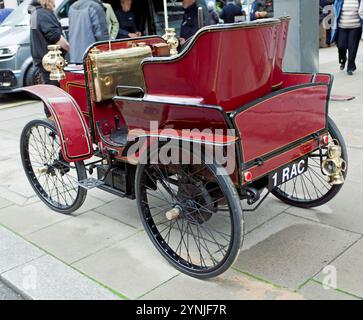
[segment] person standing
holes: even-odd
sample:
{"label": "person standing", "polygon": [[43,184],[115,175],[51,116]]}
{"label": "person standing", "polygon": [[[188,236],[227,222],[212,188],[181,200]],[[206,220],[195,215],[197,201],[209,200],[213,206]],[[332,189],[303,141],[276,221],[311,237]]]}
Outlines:
{"label": "person standing", "polygon": [[335,10],[335,19],[331,39],[331,43],[335,42],[337,43],[340,67],[341,70],[344,70],[347,63],[347,71],[348,75],[353,75],[353,73],[356,69],[356,64],[355,62],[357,54],[362,33],[362,21],[363,21],[359,15],[359,9],[361,4],[361,0],[336,0],[334,4]]}
{"label": "person standing", "polygon": [[213,1],[209,1],[207,5],[208,13],[208,19],[206,24],[209,25],[214,25],[219,24],[219,18],[218,14],[216,10],[215,4]]}
{"label": "person standing", "polygon": [[[61,24],[57,19],[53,12],[55,5],[55,0],[32,0],[29,6],[28,11],[30,15],[30,41],[31,55],[33,60],[34,66],[42,77],[42,82],[45,84],[59,86],[59,82],[50,80],[50,73],[44,69],[42,62],[43,58],[48,52],[48,45],[52,45],[56,44],[60,46],[63,52],[69,51],[69,45],[63,36]],[[44,111],[48,119],[51,115],[47,107],[44,107]]]}
{"label": "person standing", "polygon": [[136,26],[135,17],[133,13],[132,11],[131,13],[132,0],[120,0],[120,2],[121,8],[117,9],[115,13],[118,21],[119,23],[119,31],[116,39],[134,38],[139,37],[141,36],[141,32],[138,31]]}
{"label": "person standing", "polygon": [[227,3],[222,10],[220,17],[224,22],[225,23],[233,23],[237,22],[235,20],[236,17],[242,16],[242,10],[241,6],[237,5],[235,0],[228,0]]}
{"label": "person standing", "polygon": [[89,46],[98,41],[106,41],[110,39],[107,22],[105,8],[100,0],[79,0],[70,6],[69,15],[69,31],[70,53],[70,57],[71,63],[79,64],[83,64],[83,57],[85,52]]}
{"label": "person standing", "polygon": [[273,16],[273,4],[272,0],[256,0],[252,3],[250,15],[250,20],[253,21],[259,19],[268,18],[272,18]]}
{"label": "person standing", "polygon": [[196,2],[196,0],[183,0],[183,7],[184,11],[181,28],[180,33],[180,46],[183,46],[187,40],[196,34],[199,28],[198,13],[198,8]]}
{"label": "person standing", "polygon": [[119,31],[119,23],[116,16],[114,11],[111,5],[107,3],[104,2],[103,4],[106,9],[106,16],[108,24],[108,28],[109,34],[111,39],[116,39]]}

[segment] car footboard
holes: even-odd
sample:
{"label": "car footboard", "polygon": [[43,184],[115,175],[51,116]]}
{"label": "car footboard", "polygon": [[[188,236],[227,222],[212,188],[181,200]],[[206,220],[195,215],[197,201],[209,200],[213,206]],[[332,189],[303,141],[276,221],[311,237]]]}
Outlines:
{"label": "car footboard", "polygon": [[264,98],[242,107],[231,115],[236,128],[241,140],[241,148],[242,168],[252,173],[254,180],[276,169],[317,149],[322,141],[322,137],[327,134],[327,119],[330,88],[329,84],[323,83],[310,83],[280,90]]}

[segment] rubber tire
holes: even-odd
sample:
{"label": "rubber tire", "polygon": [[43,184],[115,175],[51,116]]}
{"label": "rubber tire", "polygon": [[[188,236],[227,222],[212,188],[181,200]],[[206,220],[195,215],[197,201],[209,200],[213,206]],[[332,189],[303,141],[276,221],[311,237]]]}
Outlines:
{"label": "rubber tire", "polygon": [[141,207],[142,196],[141,195],[141,180],[145,165],[143,164],[139,164],[136,171],[135,182],[135,190],[138,209],[141,220],[145,230],[153,244],[167,261],[179,271],[189,276],[200,279],[206,279],[215,277],[225,272],[231,267],[238,257],[243,243],[244,229],[243,216],[243,212],[240,199],[229,175],[225,174],[216,176],[217,170],[224,170],[220,166],[214,163],[213,165],[205,165],[215,174],[223,192],[230,204],[232,213],[233,242],[228,256],[219,268],[210,272],[202,273],[193,272],[183,268],[172,259],[165,252],[159,245],[157,241],[156,241],[145,220],[144,214]]}
{"label": "rubber tire", "polygon": [[[83,188],[79,187],[77,197],[75,202],[69,208],[65,209],[60,208],[53,205],[45,199],[40,192],[35,186],[32,179],[29,175],[27,169],[27,165],[25,160],[26,154],[26,144],[27,140],[26,138],[26,134],[30,129],[36,125],[40,125],[44,126],[48,128],[58,135],[55,127],[53,122],[46,119],[42,120],[38,119],[29,122],[24,128],[21,134],[20,145],[20,151],[22,163],[27,178],[33,189],[41,200],[51,209],[62,214],[68,215],[75,212],[77,210],[82,206],[86,198],[87,194],[87,190]],[[87,174],[85,166],[83,161],[75,162],[77,172],[78,180],[82,180],[87,179]]]}
{"label": "rubber tire", "polygon": [[[31,86],[44,83],[41,81],[40,82],[36,80],[37,74],[38,72],[33,63],[28,69],[25,74],[24,79],[24,86]],[[41,77],[40,73],[38,76],[39,76],[41,80]]]}
{"label": "rubber tire", "polygon": [[[312,201],[300,202],[287,198],[275,190],[271,192],[274,196],[285,203],[295,207],[306,208],[304,209],[317,207],[325,204],[335,197],[344,185],[333,185],[324,197]],[[346,178],[348,170],[348,154],[346,145],[343,137],[341,133],[333,120],[328,116],[328,129],[330,134],[332,138],[338,141],[342,149],[342,157],[346,162],[347,165],[346,170],[344,173],[344,178]]]}

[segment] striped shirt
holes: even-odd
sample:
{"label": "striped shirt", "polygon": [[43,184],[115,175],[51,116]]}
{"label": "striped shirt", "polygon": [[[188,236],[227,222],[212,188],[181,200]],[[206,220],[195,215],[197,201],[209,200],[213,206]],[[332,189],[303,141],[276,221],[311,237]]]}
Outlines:
{"label": "striped shirt", "polygon": [[344,0],[344,1],[339,21],[339,28],[345,29],[349,29],[360,28],[361,26],[359,14],[359,1],[357,0]]}

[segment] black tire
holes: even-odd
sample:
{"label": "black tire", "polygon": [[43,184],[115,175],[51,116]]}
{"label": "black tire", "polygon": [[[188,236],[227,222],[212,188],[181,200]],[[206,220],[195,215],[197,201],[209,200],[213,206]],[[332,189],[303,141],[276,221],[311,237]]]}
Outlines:
{"label": "black tire", "polygon": [[[292,180],[291,180],[280,186],[272,191],[272,194],[282,201],[293,206],[303,208],[311,208],[320,206],[328,202],[336,196],[343,186],[344,185],[330,185],[327,181],[327,177],[323,174],[318,166],[320,167],[320,162],[315,159],[318,152],[314,152],[315,157],[309,156],[309,166],[308,171]],[[342,135],[333,120],[329,116],[328,121],[328,129],[331,141],[333,139],[337,140],[342,149],[342,157],[346,162],[346,169],[343,174],[345,179],[348,171],[348,154],[346,145]],[[297,194],[297,185],[301,185],[300,194]],[[318,182],[316,186],[314,183],[314,179]],[[323,186],[323,191],[318,188]],[[294,186],[292,192],[290,186]],[[308,186],[313,187],[312,191]],[[301,189],[304,191],[302,195]],[[314,193],[314,197],[310,196]]]}
{"label": "black tire", "polygon": [[[234,262],[239,254],[243,238],[243,213],[240,200],[229,175],[221,173],[224,169],[215,163],[211,164],[189,165],[177,164],[165,165],[164,164],[138,164],[135,180],[136,196],[139,213],[144,227],[149,237],[162,256],[178,270],[190,276],[202,279],[215,277],[226,271]],[[166,219],[166,213],[175,208],[180,208],[180,215],[171,220]],[[155,214],[155,209],[163,210]],[[205,179],[206,174],[213,178]],[[163,206],[159,206],[161,200]]]}
{"label": "black tire", "polygon": [[26,125],[22,131],[20,143],[20,150],[23,167],[26,175],[32,187],[41,200],[50,208],[55,211],[65,214],[70,214],[80,208],[84,202],[88,191],[78,186],[77,182],[87,178],[86,170],[83,162],[69,163],[65,162],[62,157],[58,134],[53,123],[48,120],[33,120]]}
{"label": "black tire", "polygon": [[26,72],[24,79],[24,86],[30,86],[34,85],[41,84],[44,82],[42,78],[42,76],[39,70],[32,64],[28,69]]}

